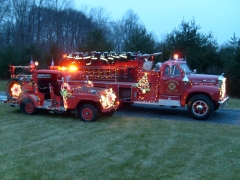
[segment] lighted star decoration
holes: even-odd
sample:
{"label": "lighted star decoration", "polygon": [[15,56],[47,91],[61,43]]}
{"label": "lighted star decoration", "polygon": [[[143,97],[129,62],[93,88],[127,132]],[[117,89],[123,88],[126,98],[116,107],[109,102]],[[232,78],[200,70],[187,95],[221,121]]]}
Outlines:
{"label": "lighted star decoration", "polygon": [[104,94],[101,95],[100,100],[101,103],[103,108],[107,108],[112,107],[115,101],[116,97],[115,93],[112,91],[112,88],[105,90]]}
{"label": "lighted star decoration", "polygon": [[18,84],[14,84],[12,88],[11,89],[12,95],[15,96],[19,96],[21,93],[21,86]]}

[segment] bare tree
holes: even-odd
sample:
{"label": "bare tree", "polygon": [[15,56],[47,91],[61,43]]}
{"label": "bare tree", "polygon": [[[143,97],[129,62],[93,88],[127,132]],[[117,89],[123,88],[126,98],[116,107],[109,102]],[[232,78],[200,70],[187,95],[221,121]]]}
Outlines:
{"label": "bare tree", "polygon": [[[134,42],[129,42],[131,38],[139,27],[140,26],[141,26],[139,22],[139,18],[137,14],[132,11],[134,10],[129,10],[123,15],[122,19],[112,23],[112,31],[113,35],[112,36],[116,51],[119,52],[123,51],[125,49],[124,47],[126,43],[130,44]],[[130,49],[127,51],[131,51]]]}
{"label": "bare tree", "polygon": [[8,0],[0,0],[0,25],[1,23],[8,14],[9,13],[10,5],[10,1]]}
{"label": "bare tree", "polygon": [[48,0],[47,3],[48,1],[48,6],[51,7],[52,7],[56,10],[63,10],[67,8],[69,8],[73,5],[73,1],[71,0]]}
{"label": "bare tree", "polygon": [[28,22],[28,14],[30,10],[30,0],[12,0],[13,9],[13,13],[14,17],[13,21],[15,24],[16,25],[15,30],[15,38],[17,47],[22,47],[22,46],[27,44],[27,34],[29,30],[28,27],[29,23]]}
{"label": "bare tree", "polygon": [[111,19],[108,17],[110,16],[106,9],[101,7],[96,7],[98,8],[92,8],[87,12],[85,8],[85,11],[86,13],[89,18],[90,19],[91,19],[93,26],[88,33],[87,38],[87,47],[86,47],[88,51],[96,50],[97,51],[111,51],[112,49],[112,33],[110,25],[111,25]]}
{"label": "bare tree", "polygon": [[6,42],[6,34],[5,36],[6,29],[9,25],[8,21],[10,17],[11,13],[10,12],[10,2],[7,0],[0,0],[0,46],[3,48],[5,46]]}

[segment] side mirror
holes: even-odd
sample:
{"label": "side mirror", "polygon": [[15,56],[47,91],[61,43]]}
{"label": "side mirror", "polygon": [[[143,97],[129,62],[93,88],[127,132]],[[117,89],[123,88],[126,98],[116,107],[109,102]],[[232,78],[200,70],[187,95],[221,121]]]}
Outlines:
{"label": "side mirror", "polygon": [[181,80],[185,83],[189,82],[189,79],[188,79],[186,71],[184,69],[184,78]]}

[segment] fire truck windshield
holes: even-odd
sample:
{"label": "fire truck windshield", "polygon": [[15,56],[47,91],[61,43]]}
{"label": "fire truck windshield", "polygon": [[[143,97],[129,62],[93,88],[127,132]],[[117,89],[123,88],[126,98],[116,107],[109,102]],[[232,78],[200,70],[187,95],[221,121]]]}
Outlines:
{"label": "fire truck windshield", "polygon": [[181,64],[180,65],[181,69],[185,71],[187,74],[192,73],[192,72],[187,65],[188,64],[183,63]]}

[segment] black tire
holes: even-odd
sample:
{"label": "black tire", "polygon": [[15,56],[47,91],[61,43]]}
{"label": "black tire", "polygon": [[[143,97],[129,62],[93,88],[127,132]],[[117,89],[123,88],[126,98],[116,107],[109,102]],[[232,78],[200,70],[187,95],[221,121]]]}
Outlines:
{"label": "black tire", "polygon": [[220,103],[216,103],[214,106],[214,111],[217,111],[220,107]]}
{"label": "black tire", "polygon": [[96,121],[98,114],[97,109],[93,106],[89,104],[84,104],[86,105],[82,105],[79,110],[79,115],[82,121],[87,122],[92,122]]}
{"label": "black tire", "polygon": [[24,99],[21,103],[20,105],[20,109],[24,112],[29,115],[33,115],[35,114],[37,110],[33,102],[31,102],[33,101],[29,99]]}
{"label": "black tire", "polygon": [[119,109],[127,109],[131,107],[133,103],[131,103],[121,102],[118,108]]}
{"label": "black tire", "polygon": [[22,90],[22,81],[16,78],[12,78],[8,83],[5,90],[6,94],[8,100],[15,100],[19,99],[20,96],[21,96],[22,92],[21,93],[20,92],[19,96],[14,96],[11,91],[11,87],[12,88],[14,84],[20,85],[21,89],[21,92]]}
{"label": "black tire", "polygon": [[211,99],[204,95],[196,95],[191,98],[188,103],[188,111],[192,117],[198,120],[204,120],[208,118],[213,114],[214,110],[214,106],[212,101],[211,100]]}

